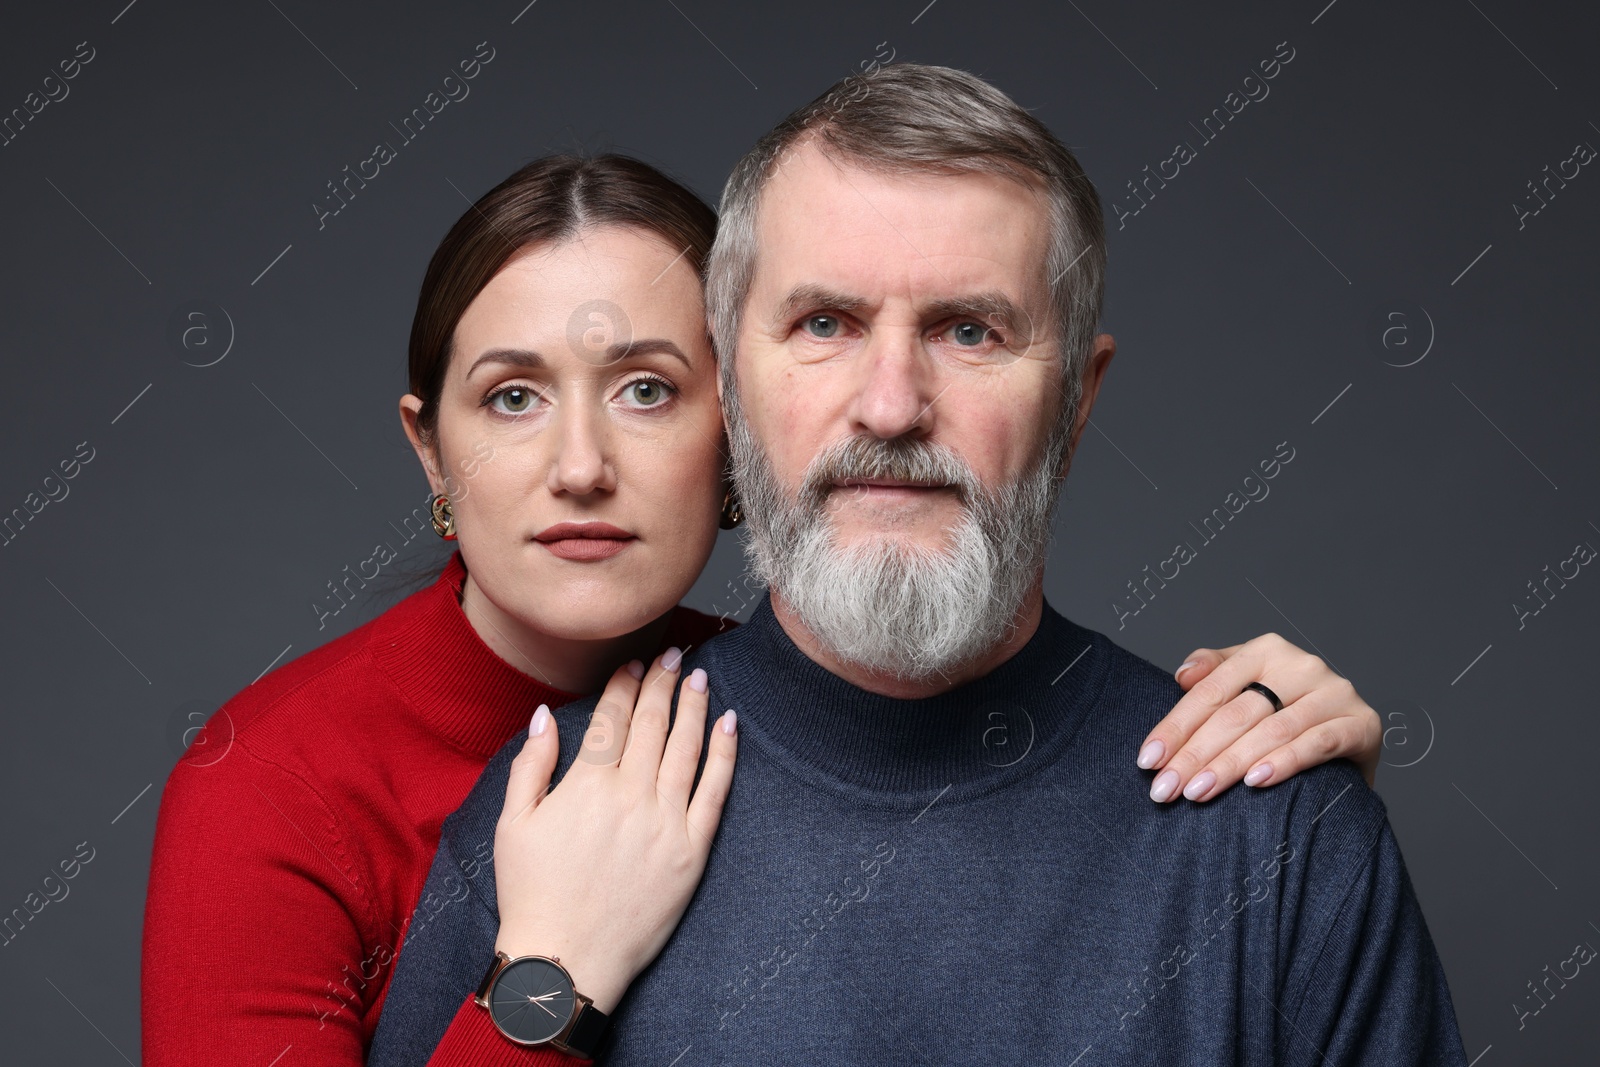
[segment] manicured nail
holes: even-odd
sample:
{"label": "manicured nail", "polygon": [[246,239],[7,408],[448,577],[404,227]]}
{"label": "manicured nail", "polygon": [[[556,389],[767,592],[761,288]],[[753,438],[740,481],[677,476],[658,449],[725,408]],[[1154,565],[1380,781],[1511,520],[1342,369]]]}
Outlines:
{"label": "manicured nail", "polygon": [[1249,771],[1243,780],[1246,784],[1252,786],[1258,786],[1266,782],[1272,777],[1274,770],[1270,763],[1261,763]]}
{"label": "manicured nail", "polygon": [[707,674],[702,668],[696,668],[690,675],[687,681],[688,687],[699,693],[705,693],[707,689]]}
{"label": "manicured nail", "polygon": [[682,658],[682,653],[677,647],[671,647],[663,654],[662,661],[662,668],[668,671],[676,671],[680,665]]}
{"label": "manicured nail", "polygon": [[1139,753],[1136,762],[1138,767],[1142,769],[1152,769],[1161,759],[1165,750],[1164,742],[1156,738],[1145,744]]}
{"label": "manicured nail", "polygon": [[1164,771],[1155,778],[1149,795],[1153,801],[1164,802],[1170,798],[1176,790],[1178,781],[1178,776],[1176,772],[1170,769]]}
{"label": "manicured nail", "polygon": [[633,660],[628,663],[626,667],[627,671],[635,680],[639,680],[643,678],[645,671],[643,663],[638,660]]}
{"label": "manicured nail", "polygon": [[1205,770],[1192,779],[1184,790],[1184,796],[1191,800],[1197,800],[1208,792],[1216,783],[1216,775],[1209,770]]}
{"label": "manicured nail", "polygon": [[1174,677],[1176,678],[1188,669],[1198,665],[1198,661],[1187,661],[1174,671]]}
{"label": "manicured nail", "polygon": [[530,735],[539,736],[545,733],[551,720],[551,715],[547,705],[541,704],[537,709],[530,726]]}
{"label": "manicured nail", "polygon": [[734,709],[728,709],[721,718],[719,725],[722,732],[730,736],[735,734],[737,725],[737,717]]}

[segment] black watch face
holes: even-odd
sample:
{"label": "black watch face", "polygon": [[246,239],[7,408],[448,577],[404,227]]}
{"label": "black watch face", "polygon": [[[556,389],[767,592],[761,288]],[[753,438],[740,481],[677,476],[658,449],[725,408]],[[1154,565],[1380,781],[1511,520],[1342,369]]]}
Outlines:
{"label": "black watch face", "polygon": [[515,960],[501,971],[489,995],[491,1016],[502,1031],[514,1041],[530,1044],[545,1042],[559,1035],[571,1020],[575,1004],[574,990],[566,973],[556,964],[539,957]]}

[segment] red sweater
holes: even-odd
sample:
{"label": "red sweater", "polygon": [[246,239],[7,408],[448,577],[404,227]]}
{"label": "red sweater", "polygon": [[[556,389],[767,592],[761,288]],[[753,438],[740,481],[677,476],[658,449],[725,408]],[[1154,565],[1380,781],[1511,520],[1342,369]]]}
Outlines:
{"label": "red sweater", "polygon": [[[157,824],[143,935],[142,985],[143,1061],[146,1067],[210,1067],[224,1063],[361,1067],[407,930],[448,814],[460,805],[490,757],[527,724],[539,702],[554,707],[575,698],[511,667],[482,641],[458,605],[466,567],[457,551],[434,584],[402,601],[375,619],[274,671],[240,692],[214,715],[174,769],[165,785]],[[467,996],[431,1062],[437,1067],[574,1064],[570,1056],[512,1045]],[[688,649],[717,632],[719,620],[679,607],[663,644]]]}

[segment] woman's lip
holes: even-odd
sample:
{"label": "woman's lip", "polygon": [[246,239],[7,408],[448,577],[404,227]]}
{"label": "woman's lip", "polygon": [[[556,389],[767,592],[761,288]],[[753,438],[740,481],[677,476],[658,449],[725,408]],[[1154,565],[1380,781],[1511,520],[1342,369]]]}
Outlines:
{"label": "woman's lip", "polygon": [[578,537],[569,537],[556,540],[542,540],[538,542],[554,555],[565,560],[585,562],[608,559],[623,551],[634,543],[634,538]]}
{"label": "woman's lip", "polygon": [[596,561],[610,558],[621,552],[636,540],[635,536],[608,523],[591,521],[582,523],[572,522],[557,523],[536,535],[535,540],[557,557],[573,561]]}
{"label": "woman's lip", "polygon": [[591,539],[632,540],[634,535],[605,522],[563,522],[554,525],[534,536],[539,542],[552,542],[571,539]]}

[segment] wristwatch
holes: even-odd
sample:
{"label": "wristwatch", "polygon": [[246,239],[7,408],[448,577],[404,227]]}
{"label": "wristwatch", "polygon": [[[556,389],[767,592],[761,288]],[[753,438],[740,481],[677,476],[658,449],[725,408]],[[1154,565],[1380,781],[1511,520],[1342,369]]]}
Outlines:
{"label": "wristwatch", "polygon": [[591,999],[575,990],[570,974],[560,964],[558,958],[533,955],[514,958],[498,950],[473,999],[488,1011],[496,1028],[508,1039],[523,1046],[546,1046],[584,1058],[593,1059],[609,1024],[609,1017],[593,1007]]}

